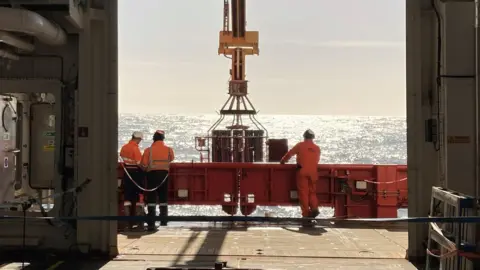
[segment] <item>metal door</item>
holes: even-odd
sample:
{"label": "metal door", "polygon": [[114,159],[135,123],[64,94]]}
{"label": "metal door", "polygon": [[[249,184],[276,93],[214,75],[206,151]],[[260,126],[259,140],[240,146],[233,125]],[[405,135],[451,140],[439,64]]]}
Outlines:
{"label": "metal door", "polygon": [[0,204],[4,202],[12,201],[15,196],[16,161],[16,155],[19,151],[16,144],[16,99],[9,97],[0,95],[0,120],[1,124],[0,129],[0,136],[1,144],[0,159],[2,163],[0,170]]}

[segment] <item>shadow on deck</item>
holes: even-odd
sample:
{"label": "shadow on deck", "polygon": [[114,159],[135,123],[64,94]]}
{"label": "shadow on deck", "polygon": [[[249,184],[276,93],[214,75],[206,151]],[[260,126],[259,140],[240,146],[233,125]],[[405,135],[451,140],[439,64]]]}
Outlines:
{"label": "shadow on deck", "polygon": [[[407,243],[407,234],[405,229],[397,226],[384,228],[378,226],[372,227],[333,225],[311,228],[302,228],[287,224],[267,227],[263,224],[224,224],[220,223],[178,224],[173,223],[166,227],[162,227],[156,233],[131,233],[119,234],[118,239],[119,256],[110,261],[92,258],[48,256],[38,254],[29,260],[33,264],[24,269],[134,269],[156,269],[213,269],[216,262],[226,262],[228,269],[296,269],[300,268],[319,269],[334,267],[338,269],[417,269],[405,259]],[[20,269],[8,266],[4,269]],[[15,257],[6,257],[12,261]],[[30,250],[29,257],[33,254]]]}

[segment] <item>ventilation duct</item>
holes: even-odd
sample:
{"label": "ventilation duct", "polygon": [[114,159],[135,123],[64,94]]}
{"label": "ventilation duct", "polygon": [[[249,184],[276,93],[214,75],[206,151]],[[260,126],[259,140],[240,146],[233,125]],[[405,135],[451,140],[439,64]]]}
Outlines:
{"label": "ventilation duct", "polygon": [[66,33],[57,25],[51,22],[37,13],[28,10],[0,7],[0,30],[24,33],[35,37],[42,42],[49,45],[62,45],[66,43]]}

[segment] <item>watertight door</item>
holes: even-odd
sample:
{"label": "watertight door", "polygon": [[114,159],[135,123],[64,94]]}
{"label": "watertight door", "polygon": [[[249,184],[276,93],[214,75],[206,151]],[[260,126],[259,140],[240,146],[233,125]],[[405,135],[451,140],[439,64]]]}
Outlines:
{"label": "watertight door", "polygon": [[1,124],[0,129],[0,140],[1,144],[0,159],[2,163],[0,170],[0,204],[14,200],[15,192],[16,168],[16,155],[19,151],[16,144],[16,121],[17,117],[16,112],[16,99],[9,97],[0,95],[0,120]]}
{"label": "watertight door", "polygon": [[55,163],[55,138],[56,122],[54,108],[54,104],[46,103],[36,103],[31,105],[30,110],[31,117],[30,144],[30,187],[37,189],[54,189],[54,184],[55,172],[56,168]]}

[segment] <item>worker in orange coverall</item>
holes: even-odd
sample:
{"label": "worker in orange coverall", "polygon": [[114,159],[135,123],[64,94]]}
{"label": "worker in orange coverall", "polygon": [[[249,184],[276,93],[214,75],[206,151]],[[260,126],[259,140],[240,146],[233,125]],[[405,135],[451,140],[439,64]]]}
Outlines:
{"label": "worker in orange coverall", "polygon": [[[139,186],[143,186],[144,178],[144,171],[139,167],[142,156],[139,145],[143,138],[143,134],[137,131],[132,134],[131,140],[121,148],[120,156],[123,161],[123,165],[128,173],[124,174],[123,184],[124,190],[124,200],[125,216],[136,216],[134,215],[142,213],[138,211],[144,211],[144,205],[140,201],[141,190],[135,185],[136,182]],[[136,222],[129,222],[128,229],[132,229]],[[138,229],[143,230],[143,222],[138,222]]]}
{"label": "worker in orange coverall", "polygon": [[[302,213],[302,217],[307,218],[316,218],[319,214],[318,205],[318,201],[316,193],[316,185],[318,177],[318,166],[320,159],[321,149],[313,141],[315,134],[309,129],[303,133],[304,141],[297,144],[283,156],[280,162],[282,164],[288,162],[291,157],[296,155],[297,164],[296,181],[300,205]],[[305,226],[313,224],[310,222],[304,222]]]}
{"label": "worker in orange coverall", "polygon": [[[151,189],[158,188],[154,191],[148,192],[146,195],[147,209],[149,217],[154,217],[156,214],[156,204],[158,200],[160,211],[160,216],[164,217],[168,216],[168,177],[170,164],[174,159],[174,152],[172,148],[167,146],[164,142],[165,136],[165,132],[161,130],[158,130],[154,133],[152,146],[145,149],[142,158],[141,164],[145,171],[146,171],[147,189]],[[148,221],[148,230],[152,231],[156,230],[154,221]],[[162,221],[161,223],[162,227],[167,225],[167,221]]]}

